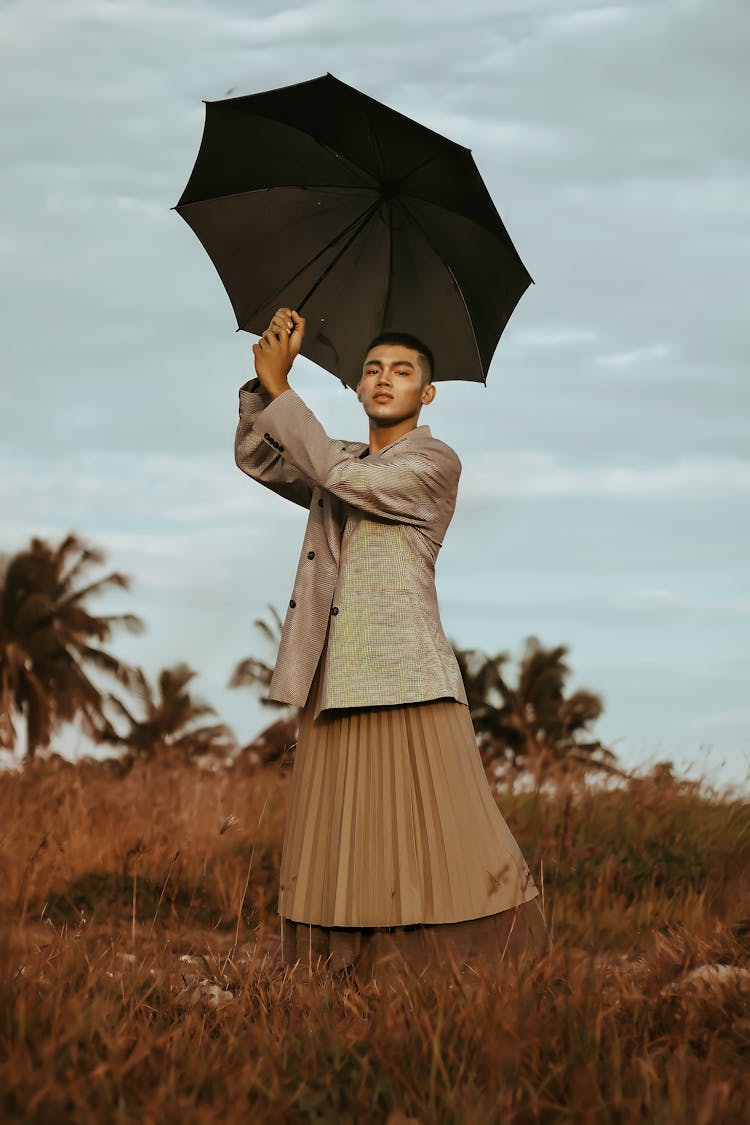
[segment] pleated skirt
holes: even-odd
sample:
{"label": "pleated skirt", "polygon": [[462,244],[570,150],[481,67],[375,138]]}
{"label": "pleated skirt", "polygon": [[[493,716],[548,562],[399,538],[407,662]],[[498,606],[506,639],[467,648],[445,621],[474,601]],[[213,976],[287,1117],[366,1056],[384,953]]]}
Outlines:
{"label": "pleated skirt", "polygon": [[282,849],[278,909],[281,920],[282,956],[286,962],[328,959],[335,968],[397,949],[419,967],[438,951],[441,938],[462,954],[546,949],[547,933],[534,881],[518,845],[496,803],[482,765],[468,708],[452,699],[388,706],[326,710],[314,719],[324,649],[300,721]]}

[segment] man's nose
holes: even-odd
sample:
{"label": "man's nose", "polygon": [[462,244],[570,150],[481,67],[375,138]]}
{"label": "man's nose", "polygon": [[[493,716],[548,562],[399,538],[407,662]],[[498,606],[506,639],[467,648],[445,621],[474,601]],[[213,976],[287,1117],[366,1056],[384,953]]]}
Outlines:
{"label": "man's nose", "polygon": [[376,387],[386,386],[390,388],[391,384],[391,379],[390,374],[385,371],[382,369],[376,382]]}

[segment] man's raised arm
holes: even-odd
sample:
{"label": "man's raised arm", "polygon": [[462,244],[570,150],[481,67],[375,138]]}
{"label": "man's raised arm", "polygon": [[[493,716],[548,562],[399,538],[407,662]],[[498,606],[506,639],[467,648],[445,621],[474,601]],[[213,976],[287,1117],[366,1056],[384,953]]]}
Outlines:
{"label": "man's raised arm", "polygon": [[287,377],[304,335],[305,323],[296,311],[283,308],[277,311],[268,328],[253,348],[255,368],[268,399],[264,409],[258,412],[252,423],[257,439],[278,450],[312,486],[323,488],[353,506],[383,518],[419,527],[432,539],[440,544],[454,510],[461,464],[456,454],[443,442],[433,441],[423,448],[408,447],[392,458],[360,459],[345,446],[329,437],[318,420],[289,384]]}
{"label": "man's raised arm", "polygon": [[244,473],[278,494],[306,508],[310,507],[312,496],[313,484],[298,468],[283,458],[283,448],[277,448],[253,429],[254,420],[272,400],[257,378],[246,383],[239,390],[239,419],[236,431],[234,447],[236,464]]}
{"label": "man's raised arm", "polygon": [[337,440],[330,438],[308,406],[291,387],[274,399],[254,421],[256,432],[282,445],[288,458],[310,482],[330,492],[352,506],[388,520],[411,524],[422,529],[439,544],[454,510],[461,466],[458,456],[444,443],[434,440],[424,447],[407,447],[392,458],[361,459]]}

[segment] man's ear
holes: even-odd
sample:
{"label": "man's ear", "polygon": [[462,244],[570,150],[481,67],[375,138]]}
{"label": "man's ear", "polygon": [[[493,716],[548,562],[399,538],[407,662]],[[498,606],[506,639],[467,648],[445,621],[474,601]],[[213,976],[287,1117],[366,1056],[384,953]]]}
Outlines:
{"label": "man's ear", "polygon": [[428,404],[432,402],[436,394],[436,389],[435,384],[429,383],[422,390],[421,400],[423,404]]}
{"label": "man's ear", "polygon": [[361,403],[361,381],[358,381],[355,390],[358,399]]}

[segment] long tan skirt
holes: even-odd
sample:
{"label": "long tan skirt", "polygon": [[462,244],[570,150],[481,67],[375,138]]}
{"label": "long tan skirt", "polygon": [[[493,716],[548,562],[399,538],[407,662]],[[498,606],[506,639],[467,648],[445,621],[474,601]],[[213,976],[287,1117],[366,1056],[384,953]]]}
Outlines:
{"label": "long tan skirt", "polygon": [[468,707],[448,699],[394,706],[327,710],[314,719],[322,656],[300,722],[282,851],[278,911],[281,918],[282,956],[287,963],[327,961],[332,968],[389,955],[396,949],[418,968],[449,946],[462,958],[547,949],[547,932],[531,873],[494,799],[482,765]]}

